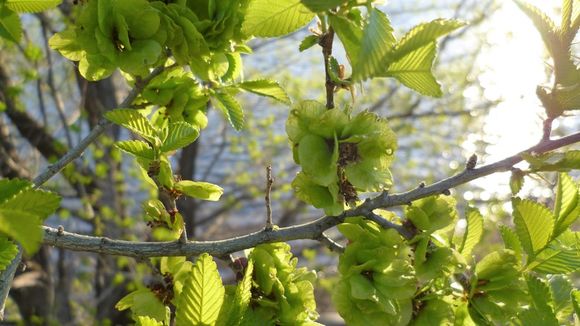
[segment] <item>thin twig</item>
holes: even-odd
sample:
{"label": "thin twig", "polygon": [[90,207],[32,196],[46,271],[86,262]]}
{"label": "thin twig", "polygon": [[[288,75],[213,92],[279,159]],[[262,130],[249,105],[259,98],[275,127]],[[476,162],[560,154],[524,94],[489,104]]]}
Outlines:
{"label": "thin twig", "polygon": [[[320,240],[324,231],[341,223],[348,217],[363,216],[374,219],[373,209],[386,208],[404,205],[419,199],[434,195],[441,194],[444,190],[453,188],[471,181],[494,173],[508,171],[516,164],[523,160],[522,153],[543,153],[569,145],[580,142],[580,131],[568,136],[555,140],[544,141],[524,151],[497,162],[469,170],[465,170],[458,174],[428,186],[418,187],[404,193],[390,195],[384,192],[376,197],[367,200],[359,206],[345,211],[337,216],[325,216],[314,221],[299,225],[270,230],[262,230],[252,233],[224,240],[210,241],[193,241],[183,244],[175,241],[171,242],[134,242],[95,237],[65,232],[58,236],[57,229],[44,226],[44,236],[43,243],[57,247],[76,251],[91,252],[132,257],[189,256],[194,256],[204,253],[220,256],[254,247],[258,244],[303,239]],[[400,232],[404,232],[398,224],[388,224],[382,222],[383,227],[393,228]]]}
{"label": "thin twig", "polygon": [[345,249],[345,247],[340,244],[332,239],[323,232],[318,240],[321,244],[325,245],[327,248],[333,252],[339,253],[343,253]]}
{"label": "thin twig", "polygon": [[319,44],[322,48],[325,70],[325,77],[326,99],[326,108],[330,109],[334,108],[334,95],[335,85],[331,78],[330,71],[330,59],[332,55],[332,49],[334,38],[334,30],[330,26],[325,34],[320,38]]}
{"label": "thin twig", "polygon": [[265,197],[266,207],[267,212],[266,215],[266,222],[265,229],[268,230],[272,230],[273,228],[272,213],[271,205],[271,201],[270,197],[272,188],[273,181],[272,174],[272,169],[271,165],[268,165],[266,169],[266,193]]}

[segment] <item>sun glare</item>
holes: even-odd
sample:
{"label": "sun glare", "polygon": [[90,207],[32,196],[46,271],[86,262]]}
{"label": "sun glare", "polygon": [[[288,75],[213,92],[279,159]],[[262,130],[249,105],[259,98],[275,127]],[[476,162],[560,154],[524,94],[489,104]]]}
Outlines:
{"label": "sun glare", "polygon": [[[507,1],[491,19],[486,40],[489,46],[482,50],[478,63],[482,72],[477,78],[483,88],[485,99],[499,102],[489,112],[477,137],[468,137],[463,147],[468,157],[475,148],[474,142],[470,139],[481,139],[488,144],[484,153],[480,153],[484,162],[490,163],[506,157],[537,143],[541,137],[543,109],[535,94],[536,86],[547,82],[546,68],[549,63],[545,61],[545,50],[540,36],[527,16],[511,1]],[[491,190],[492,185],[496,193],[508,193],[508,176],[501,174],[479,180],[478,185]],[[556,1],[540,1],[529,1],[547,12],[554,11]]]}

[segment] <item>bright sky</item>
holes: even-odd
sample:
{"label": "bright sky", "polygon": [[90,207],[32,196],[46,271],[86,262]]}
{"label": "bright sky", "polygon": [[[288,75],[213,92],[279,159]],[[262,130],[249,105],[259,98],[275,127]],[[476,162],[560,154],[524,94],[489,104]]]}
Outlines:
{"label": "bright sky", "polygon": [[[485,155],[480,161],[490,163],[514,154],[537,143],[541,137],[543,109],[535,94],[536,85],[548,82],[545,71],[549,64],[544,59],[545,50],[540,35],[526,15],[511,1],[505,1],[499,12],[493,16],[490,29],[487,35],[489,47],[484,50],[478,62],[484,72],[477,77],[484,90],[484,96],[490,100],[501,100],[500,104],[492,108],[483,125],[483,140],[491,144],[486,149]],[[509,194],[509,174],[496,174],[476,181],[478,185],[498,194]],[[530,0],[530,2],[550,14],[560,1]],[[463,145],[467,157],[476,150],[474,142],[480,139],[481,134],[472,134]],[[545,197],[550,196],[552,192],[538,190],[532,195]],[[464,196],[466,200],[474,199],[474,194],[468,191]],[[481,199],[489,198],[490,194],[485,192],[480,195]],[[561,17],[552,15],[558,25]],[[471,96],[467,90],[465,96]]]}

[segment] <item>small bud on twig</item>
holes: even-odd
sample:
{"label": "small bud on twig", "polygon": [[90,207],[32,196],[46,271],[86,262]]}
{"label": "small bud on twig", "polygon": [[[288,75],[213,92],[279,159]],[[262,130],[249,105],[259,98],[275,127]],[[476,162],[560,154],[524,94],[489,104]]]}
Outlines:
{"label": "small bud on twig", "polygon": [[476,154],[474,152],[469,158],[466,163],[466,170],[470,170],[474,169],[477,163],[478,158]]}

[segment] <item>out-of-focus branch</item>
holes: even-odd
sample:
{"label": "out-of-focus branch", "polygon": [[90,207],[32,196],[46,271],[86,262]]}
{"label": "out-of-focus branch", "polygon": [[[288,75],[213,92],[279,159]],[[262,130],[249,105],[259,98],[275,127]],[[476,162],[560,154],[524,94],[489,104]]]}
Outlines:
{"label": "out-of-focus branch", "polygon": [[[60,158],[57,162],[49,166],[32,181],[38,187],[43,184],[63,169],[67,165],[82,154],[86,148],[98,138],[106,129],[112,123],[105,119],[103,117],[86,137],[80,141],[77,145]],[[136,83],[135,87],[131,90],[124,100],[120,105],[120,107],[130,107],[132,103],[141,91],[147,84],[152,79],[163,71],[165,67],[159,67],[154,70],[144,79],[140,82]]]}
{"label": "out-of-focus branch", "polygon": [[[390,195],[386,192],[366,201],[358,207],[348,210],[337,216],[325,216],[314,221],[299,225],[270,230],[265,229],[245,235],[224,240],[212,241],[194,241],[185,243],[177,241],[171,242],[134,242],[110,239],[102,237],[95,237],[65,232],[60,232],[56,229],[45,226],[43,243],[57,247],[78,251],[95,252],[105,254],[135,257],[180,256],[194,256],[206,252],[215,256],[221,256],[234,252],[254,247],[258,244],[303,239],[321,240],[324,231],[341,223],[348,217],[359,216],[376,219],[373,209],[405,205],[419,199],[434,195],[448,193],[450,189],[477,179],[494,173],[508,171],[516,164],[523,160],[522,153],[543,153],[569,145],[580,142],[580,132],[568,136],[555,140],[546,140],[524,151],[497,162],[472,169],[466,169],[461,173],[427,186],[421,186],[404,193]],[[407,236],[398,224],[382,223],[383,227],[392,228],[400,232],[403,236]]]}

